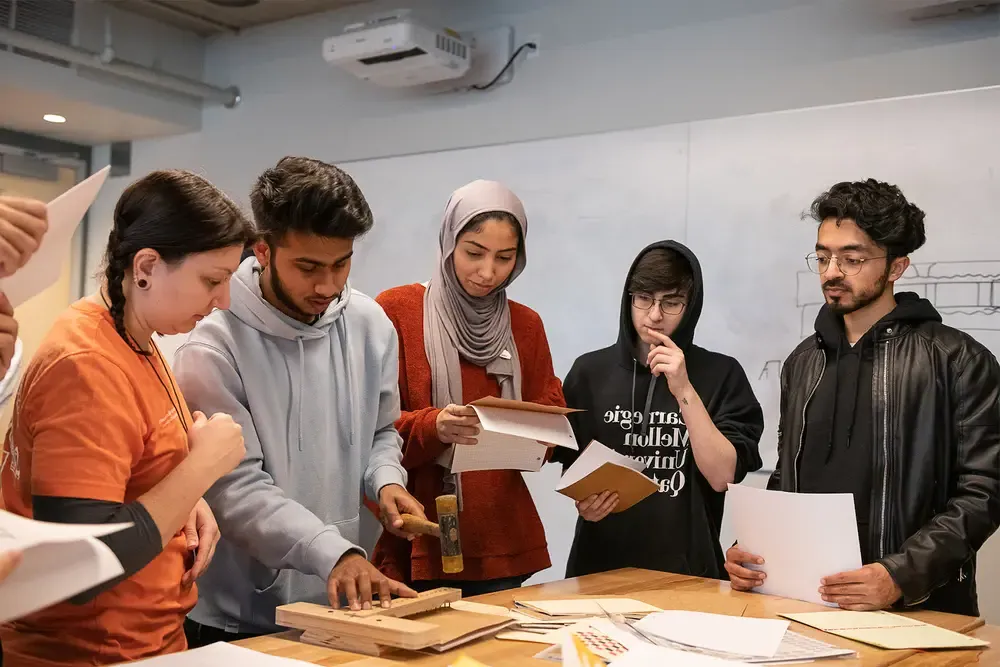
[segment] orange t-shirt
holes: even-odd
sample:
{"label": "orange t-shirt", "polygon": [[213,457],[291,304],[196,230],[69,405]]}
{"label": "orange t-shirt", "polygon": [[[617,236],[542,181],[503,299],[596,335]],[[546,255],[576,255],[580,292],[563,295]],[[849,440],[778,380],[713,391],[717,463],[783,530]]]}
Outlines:
{"label": "orange t-shirt", "polygon": [[[157,354],[146,358],[132,351],[116,331],[108,310],[88,300],[79,300],[58,318],[24,373],[15,401],[15,414],[3,444],[2,499],[7,511],[32,518],[32,496],[54,496],[131,503],[159,483],[188,454],[188,439],[177,410],[189,425],[192,418],[169,372]],[[197,600],[196,586],[182,587],[181,579],[191,561],[184,536],[179,532],[159,555],[142,570],[84,604],[60,603],[0,627],[4,667],[42,667],[113,664],[186,649],[183,620]]]}

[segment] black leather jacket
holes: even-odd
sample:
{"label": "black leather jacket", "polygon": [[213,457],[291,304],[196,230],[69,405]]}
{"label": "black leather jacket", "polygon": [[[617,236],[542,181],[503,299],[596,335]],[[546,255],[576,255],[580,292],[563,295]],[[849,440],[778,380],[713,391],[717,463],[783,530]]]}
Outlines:
{"label": "black leather jacket", "polygon": [[[974,615],[979,614],[976,587],[976,552],[1000,524],[1000,367],[991,352],[967,334],[943,324],[932,304],[910,292],[897,295],[897,317],[880,320],[874,329],[875,347],[872,382],[873,474],[870,522],[870,553],[862,555],[865,563],[880,562],[886,567],[903,592],[899,605]],[[788,357],[781,371],[780,418],[778,432],[778,461],[767,488],[798,492],[798,461],[803,441],[806,407],[826,367],[825,349],[817,333],[801,343]]]}

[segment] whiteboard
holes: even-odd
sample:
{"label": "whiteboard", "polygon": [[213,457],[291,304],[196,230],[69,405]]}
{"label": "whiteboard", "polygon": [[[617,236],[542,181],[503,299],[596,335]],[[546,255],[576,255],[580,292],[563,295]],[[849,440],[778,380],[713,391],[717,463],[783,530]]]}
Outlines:
{"label": "whiteboard", "polygon": [[[814,317],[822,301],[818,276],[807,271],[804,257],[814,248],[816,222],[800,219],[814,197],[838,181],[871,178],[897,183],[909,200],[926,211],[927,244],[910,258],[914,264],[897,286],[897,291],[914,290],[927,295],[941,310],[946,323],[964,328],[1000,355],[1000,290],[994,297],[986,293],[1000,277],[1000,263],[983,260],[1000,260],[1000,233],[996,232],[1000,199],[1000,89],[993,89],[692,123],[688,243],[701,259],[706,283],[706,301],[696,340],[699,344],[737,356],[751,378],[769,421],[760,446],[766,469],[774,467],[779,364],[801,339],[812,334]],[[926,272],[937,273],[943,286],[927,289]],[[969,272],[983,275],[975,280],[960,277]],[[965,315],[971,309],[981,309],[975,317]]]}
{"label": "whiteboard", "polygon": [[[695,340],[702,346],[735,356],[742,364],[764,409],[767,425],[760,447],[766,470],[774,465],[780,362],[810,332],[821,295],[817,276],[808,272],[804,258],[815,243],[815,223],[800,218],[816,195],[838,181],[872,177],[898,184],[910,200],[927,211],[928,244],[913,256],[914,265],[897,289],[914,289],[934,299],[948,323],[965,328],[1000,354],[1000,233],[994,231],[1000,202],[1000,91],[996,88],[732,118],[619,132],[355,162],[342,165],[356,178],[376,214],[375,229],[360,245],[351,277],[356,287],[373,295],[397,284],[428,280],[435,260],[439,219],[451,191],[472,179],[487,178],[503,181],[523,198],[529,219],[527,269],[510,288],[510,296],[539,311],[546,326],[557,374],[563,378],[576,356],[615,341],[624,275],[637,251],[652,241],[671,237],[687,243],[700,258],[705,278],[705,305]],[[562,577],[577,515],[571,503],[553,490],[559,469],[549,465],[539,473],[525,474],[545,526],[554,568],[535,576],[533,583]]]}
{"label": "whiteboard", "polygon": [[[818,277],[807,271],[804,259],[815,243],[815,223],[800,218],[815,196],[836,182],[872,177],[897,183],[911,201],[927,211],[927,245],[912,256],[914,265],[897,287],[929,296],[949,323],[967,330],[1000,355],[1000,233],[996,228],[1000,206],[1000,88],[980,90],[766,114],[600,134],[343,163],[365,193],[377,219],[373,231],[358,244],[351,276],[354,287],[371,295],[400,284],[427,281],[436,261],[439,221],[449,194],[458,187],[477,178],[502,180],[523,199],[528,216],[527,267],[508,293],[539,312],[545,324],[557,375],[564,377],[576,356],[611,343],[617,338],[619,302],[626,272],[636,252],[652,241],[671,238],[687,243],[700,258],[705,278],[705,305],[695,340],[699,345],[737,357],[747,372],[768,422],[760,447],[766,470],[774,465],[780,362],[809,333],[821,298]],[[533,578],[532,583],[562,578],[577,515],[571,501],[554,492],[559,468],[550,466],[525,476],[545,526],[553,567]],[[723,544],[729,544],[728,524],[723,525]],[[747,483],[762,485],[760,475]]]}

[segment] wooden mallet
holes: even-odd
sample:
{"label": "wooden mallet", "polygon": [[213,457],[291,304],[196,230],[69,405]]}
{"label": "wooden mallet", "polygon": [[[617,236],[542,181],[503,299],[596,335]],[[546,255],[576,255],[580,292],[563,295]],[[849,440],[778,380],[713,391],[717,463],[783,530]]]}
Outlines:
{"label": "wooden mallet", "polygon": [[409,514],[402,514],[403,530],[410,533],[437,536],[440,540],[443,572],[449,574],[463,572],[464,566],[458,524],[458,503],[456,495],[443,495],[436,498],[436,506],[439,523],[435,523]]}

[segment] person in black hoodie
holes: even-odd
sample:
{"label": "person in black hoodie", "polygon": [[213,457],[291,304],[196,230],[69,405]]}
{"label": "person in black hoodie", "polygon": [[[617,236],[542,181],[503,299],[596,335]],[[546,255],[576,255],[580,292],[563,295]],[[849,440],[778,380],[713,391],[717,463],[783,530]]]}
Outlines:
{"label": "person in black hoodie", "polygon": [[[814,200],[811,213],[819,225],[815,252],[807,257],[808,266],[819,275],[825,301],[815,320],[815,333],[795,349],[782,366],[777,465],[767,487],[795,493],[853,493],[863,564],[859,570],[837,574],[815,583],[826,601],[851,610],[917,607],[977,616],[976,552],[1000,524],[1000,367],[992,353],[966,333],[947,326],[930,301],[911,292],[894,294],[893,285],[909,267],[908,255],[925,243],[924,212],[907,201],[898,187],[871,179],[861,182],[837,184]],[[762,560],[734,546],[728,551],[726,566],[734,589],[749,590],[763,583],[764,574],[744,567]]]}
{"label": "person in black hoodie", "polygon": [[[686,246],[673,241],[661,241],[642,249],[628,272],[622,297],[619,336],[615,345],[579,356],[562,386],[568,405],[586,410],[568,416],[582,451],[592,440],[646,463],[645,474],[660,486],[657,492],[625,511],[612,513],[618,499],[609,491],[576,503],[580,514],[565,576],[569,577],[627,567],[631,567],[724,579],[724,556],[719,542],[726,487],[762,465],[757,446],[763,430],[763,413],[742,367],[735,359],[697,346],[692,342],[704,299],[700,262]],[[552,459],[567,468],[580,453],[557,447]]]}

